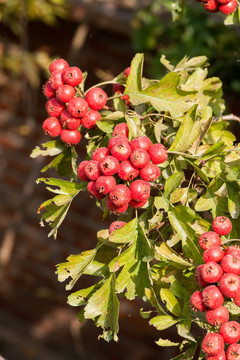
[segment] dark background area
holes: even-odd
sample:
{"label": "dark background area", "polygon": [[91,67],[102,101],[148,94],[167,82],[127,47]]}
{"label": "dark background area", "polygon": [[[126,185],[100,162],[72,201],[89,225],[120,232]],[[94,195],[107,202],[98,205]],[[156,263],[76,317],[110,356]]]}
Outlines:
{"label": "dark background area", "polygon": [[[130,302],[125,300],[121,303],[119,343],[109,343],[97,339],[100,332],[90,320],[79,324],[77,317],[78,309],[66,305],[67,295],[64,284],[58,283],[55,273],[55,265],[65,261],[69,254],[77,254],[84,250],[93,248],[96,243],[96,232],[103,228],[107,228],[114,217],[102,221],[102,214],[87,194],[83,193],[75,199],[55,241],[47,236],[50,229],[39,225],[40,215],[36,213],[39,205],[48,198],[49,194],[42,185],[36,185],[35,180],[41,176],[40,169],[44,166],[46,159],[31,159],[30,154],[33,148],[46,140],[41,125],[46,116],[44,107],[45,99],[38,84],[32,85],[25,73],[5,67],[0,74],[0,256],[0,354],[8,360],[73,360],[77,359],[90,360],[114,359],[135,360],[169,359],[177,354],[171,349],[161,349],[154,342],[160,337],[175,336],[172,329],[160,334],[143,319],[139,316],[139,309],[146,305],[138,300]],[[135,51],[148,51],[145,71],[151,72],[153,62],[161,48],[165,49],[166,37],[162,38],[162,45],[151,49],[140,44],[132,31],[132,24],[142,6],[150,5],[151,1],[72,1],[68,18],[62,19],[54,27],[44,24],[41,20],[23,22],[24,33],[18,37],[6,24],[0,23],[0,56],[6,57],[6,49],[17,50],[22,48],[31,54],[37,51],[41,51],[52,57],[58,56],[67,59],[72,66],[78,66],[84,71],[88,71],[87,87],[97,82],[111,79],[129,66]],[[227,98],[231,100],[229,112],[233,111],[239,116],[238,88],[235,81],[235,89],[227,87]],[[46,74],[38,65],[40,84],[46,82]],[[74,289],[88,286],[88,279],[83,277]],[[235,67],[233,78],[239,83],[239,68]],[[77,148],[84,159],[84,146],[81,142]],[[233,128],[235,133],[239,135],[239,123]],[[175,60],[180,60],[179,55],[175,55]],[[171,21],[168,13],[166,20]]]}

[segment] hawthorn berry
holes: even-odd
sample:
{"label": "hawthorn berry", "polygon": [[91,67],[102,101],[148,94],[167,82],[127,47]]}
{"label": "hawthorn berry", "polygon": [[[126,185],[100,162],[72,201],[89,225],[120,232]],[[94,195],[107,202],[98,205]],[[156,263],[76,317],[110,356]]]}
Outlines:
{"label": "hawthorn berry", "polygon": [[61,124],[67,128],[67,129],[74,130],[78,128],[81,124],[81,120],[80,118],[72,117],[66,108],[61,114],[60,116],[60,120]]}
{"label": "hawthorn berry", "polygon": [[107,101],[107,95],[101,88],[97,87],[90,89],[86,94],[85,98],[88,105],[92,110],[98,110],[102,109],[105,105]]}
{"label": "hawthorn berry", "polygon": [[225,255],[231,254],[232,255],[236,255],[240,256],[240,247],[236,245],[232,245],[234,246],[229,246],[225,251]]}
{"label": "hawthorn berry", "polygon": [[130,75],[131,67],[127,67],[123,72],[123,73],[126,78]]}
{"label": "hawthorn berry", "polygon": [[118,93],[120,94],[124,92],[125,88],[122,84],[116,83],[114,84],[113,85],[113,93]]}
{"label": "hawthorn berry", "polygon": [[218,234],[212,231],[210,231],[202,234],[199,238],[199,244],[202,249],[205,250],[209,249],[216,246],[221,246],[221,239]]}
{"label": "hawthorn berry", "polygon": [[131,153],[131,148],[129,144],[127,142],[123,141],[119,141],[118,143],[114,145],[111,149],[111,155],[114,156],[117,160],[122,161],[128,160],[129,157]]}
{"label": "hawthorn berry", "polygon": [[101,147],[94,150],[94,151],[91,156],[91,159],[94,160],[99,161],[99,162],[103,160],[106,156],[110,155],[110,154],[109,150],[105,147]]}
{"label": "hawthorn berry", "polygon": [[201,291],[195,291],[190,297],[189,301],[190,305],[194,311],[196,311],[205,312],[207,309],[204,303],[203,304],[202,293]]}
{"label": "hawthorn berry", "polygon": [[207,282],[203,280],[201,270],[203,266],[203,264],[202,264],[198,266],[195,271],[195,279],[197,283],[200,287],[204,287],[208,285],[208,283]]}
{"label": "hawthorn berry", "polygon": [[78,178],[82,181],[89,181],[89,179],[86,175],[84,169],[85,166],[88,162],[88,160],[86,160],[82,161],[79,165],[78,170]]}
{"label": "hawthorn berry", "polygon": [[152,145],[151,145],[148,151],[148,153],[153,164],[159,164],[163,163],[167,160],[168,156],[166,148],[161,144],[157,143]]}
{"label": "hawthorn berry", "polygon": [[140,202],[132,199],[131,201],[130,199],[129,206],[131,207],[137,209],[135,208],[140,208],[144,206],[147,202],[149,200],[142,201]]}
{"label": "hawthorn berry", "polygon": [[122,184],[119,184],[112,188],[109,194],[109,196],[112,201],[116,206],[120,207],[124,205],[130,201],[131,199],[131,193],[129,189],[126,185]]}
{"label": "hawthorn berry", "polygon": [[227,273],[233,273],[239,275],[240,275],[240,255],[236,255],[228,254],[225,256],[224,256],[221,262],[221,266],[224,272]]}
{"label": "hawthorn berry", "polygon": [[52,89],[57,90],[60,86],[64,85],[64,83],[62,79],[62,73],[58,71],[53,71],[51,74],[50,78],[49,79]]}
{"label": "hawthorn berry", "polygon": [[223,350],[216,355],[207,355],[205,359],[206,360],[226,360],[226,354],[224,350]]}
{"label": "hawthorn berry", "polygon": [[237,0],[232,0],[227,3],[219,6],[219,8],[220,12],[221,12],[226,15],[233,14],[231,13],[235,12],[238,6],[238,4]]}
{"label": "hawthorn berry", "polygon": [[239,308],[240,306],[240,291],[238,292],[237,293],[234,297],[233,300],[236,306],[237,305]]}
{"label": "hawthorn berry", "polygon": [[66,60],[65,60],[61,58],[59,59],[54,59],[49,66],[49,70],[51,73],[55,71],[64,72],[62,71],[66,70],[69,66]]}
{"label": "hawthorn berry", "polygon": [[104,198],[105,196],[104,194],[100,193],[99,192],[96,187],[95,181],[89,181],[87,185],[87,190],[91,196],[97,199],[99,199],[99,200]]}
{"label": "hawthorn berry", "polygon": [[55,96],[55,91],[52,87],[50,81],[51,80],[47,80],[45,84],[43,86],[43,93],[45,96],[45,97],[49,99],[55,97],[56,95]]}
{"label": "hawthorn berry", "polygon": [[240,339],[240,324],[236,321],[229,321],[221,325],[219,332],[220,334],[223,338],[226,343],[230,344],[237,343]]}
{"label": "hawthorn berry", "polygon": [[111,197],[108,197],[106,203],[106,207],[107,205],[108,210],[116,215],[118,215],[124,213],[128,208],[128,203],[127,203],[122,206],[116,206],[112,201],[110,198]]}
{"label": "hawthorn berry", "polygon": [[74,117],[82,117],[87,113],[88,109],[88,105],[86,101],[82,98],[80,97],[76,97],[78,98],[74,98],[69,101],[68,108],[69,113]]}
{"label": "hawthorn berry", "polygon": [[65,143],[70,146],[71,145],[77,145],[81,139],[81,135],[80,133],[76,128],[75,130],[63,129],[60,135],[61,140]]}
{"label": "hawthorn berry", "polygon": [[215,309],[223,304],[224,300],[223,294],[222,293],[219,288],[215,285],[209,285],[202,290],[202,296],[205,306],[211,309]]}
{"label": "hawthorn berry", "polygon": [[219,216],[215,218],[212,223],[212,227],[213,231],[217,233],[217,234],[221,236],[222,235],[227,235],[231,232],[232,228],[232,224],[230,219],[224,216]]}
{"label": "hawthorn berry", "polygon": [[206,320],[210,325],[215,326],[219,326],[229,321],[229,313],[226,307],[222,306],[220,306],[215,309],[208,309],[205,314]]}
{"label": "hawthorn berry", "polygon": [[223,274],[223,269],[217,263],[212,261],[207,263],[202,266],[201,271],[202,279],[208,283],[214,283],[218,282],[221,278]]}
{"label": "hawthorn berry", "polygon": [[85,128],[90,129],[94,128],[96,126],[96,122],[101,119],[101,114],[97,111],[93,110],[89,110],[82,118],[82,124]]}
{"label": "hawthorn berry", "polygon": [[203,0],[203,5],[206,10],[210,12],[217,12],[219,7],[218,1],[216,0]]}
{"label": "hawthorn berry", "polygon": [[240,279],[238,275],[230,273],[225,273],[221,278],[219,282],[219,288],[223,295],[229,298],[234,298],[240,290]]}
{"label": "hawthorn berry", "polygon": [[144,168],[140,169],[140,171],[139,173],[142,180],[146,181],[151,182],[158,179],[160,177],[161,173],[161,171],[157,165],[150,163],[148,163]]}
{"label": "hawthorn berry", "polygon": [[134,180],[131,184],[129,189],[130,189],[132,199],[138,202],[147,201],[150,195],[150,185],[148,182],[141,180]]}
{"label": "hawthorn berry", "polygon": [[85,165],[84,170],[85,174],[88,178],[88,179],[92,180],[96,180],[101,174],[101,172],[99,168],[99,162],[94,160],[89,160],[87,164]]}
{"label": "hawthorn berry", "polygon": [[218,3],[224,5],[222,4],[226,4],[230,2],[232,0],[218,0]]}
{"label": "hawthorn berry", "polygon": [[108,146],[109,151],[111,151],[112,147],[118,143],[119,142],[127,142],[125,143],[129,144],[129,141],[127,137],[125,136],[117,136],[119,135],[115,136],[109,139]]}
{"label": "hawthorn berry", "polygon": [[221,335],[220,335],[216,333],[208,333],[204,338],[201,346],[204,353],[208,355],[216,355],[222,351],[224,350],[224,341]]}
{"label": "hawthorn berry", "polygon": [[99,167],[103,175],[110,176],[108,175],[113,175],[117,173],[119,168],[119,162],[115,157],[111,156],[106,156],[104,159],[99,162]]}
{"label": "hawthorn berry", "polygon": [[59,121],[56,117],[47,117],[49,118],[45,119],[42,125],[44,132],[52,137],[56,137],[60,135],[62,131],[62,127]]}
{"label": "hawthorn berry", "polygon": [[229,346],[226,353],[227,355],[227,360],[240,360],[240,344],[237,344],[236,343],[229,345]]}
{"label": "hawthorn berry", "polygon": [[130,156],[130,160],[134,167],[138,169],[142,169],[143,168],[149,163],[150,159],[150,157],[147,151],[143,149],[139,148],[133,151],[132,152]]}
{"label": "hawthorn berry", "polygon": [[64,83],[70,85],[74,87],[74,86],[78,86],[82,81],[83,77],[82,72],[78,67],[69,67],[63,72],[62,77]]}
{"label": "hawthorn berry", "polygon": [[220,262],[224,256],[224,251],[219,247],[221,246],[215,246],[211,248],[204,251],[203,254],[203,258],[205,263],[210,262],[208,261]]}
{"label": "hawthorn berry", "polygon": [[72,99],[74,98],[75,94],[75,90],[72,86],[68,85],[60,85],[56,91],[56,95],[57,99],[63,102],[63,103],[67,103]]}
{"label": "hawthorn berry", "polygon": [[106,176],[102,175],[98,177],[96,181],[96,187],[99,192],[105,195],[107,195],[111,190],[113,188],[116,186],[116,181],[114,177],[112,176]]}
{"label": "hawthorn berry", "polygon": [[123,136],[128,137],[129,131],[127,123],[123,123],[125,122],[121,123],[120,123],[115,126],[112,133],[112,136]]}
{"label": "hawthorn berry", "polygon": [[65,104],[61,102],[55,97],[50,99],[45,103],[45,106],[46,110],[51,117],[56,117],[60,116],[62,112],[65,108]]}
{"label": "hawthorn berry", "polygon": [[138,175],[139,174],[139,170],[135,168],[129,160],[124,160],[126,161],[122,161],[119,166],[118,173],[119,178],[125,181],[131,181],[135,179]]}
{"label": "hawthorn berry", "polygon": [[109,229],[109,234],[113,233],[112,232],[121,228],[125,225],[126,225],[126,222],[122,221],[115,221],[111,223]]}
{"label": "hawthorn berry", "polygon": [[152,144],[151,140],[146,136],[140,136],[133,139],[131,140],[130,144],[131,148],[133,151],[140,148],[145,150],[148,151]]}

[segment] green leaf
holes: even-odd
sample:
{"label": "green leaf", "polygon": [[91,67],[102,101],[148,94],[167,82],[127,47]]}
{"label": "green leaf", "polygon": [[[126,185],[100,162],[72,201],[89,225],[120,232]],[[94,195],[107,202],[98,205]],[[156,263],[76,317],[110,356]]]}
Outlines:
{"label": "green leaf", "polygon": [[160,295],[161,299],[165,304],[167,309],[173,314],[178,317],[180,317],[181,313],[181,308],[180,304],[177,299],[174,295],[170,289],[162,288],[160,291]]}
{"label": "green leaf", "polygon": [[188,301],[190,294],[184,286],[176,279],[174,275],[170,275],[172,276],[169,276],[169,281],[170,279],[171,283],[170,289],[175,296],[185,301]]}
{"label": "green leaf", "polygon": [[191,335],[190,331],[192,323],[192,321],[190,320],[181,320],[177,325],[177,329],[178,333],[180,336],[185,338],[193,342],[197,342],[196,341],[193,335]]}
{"label": "green leaf", "polygon": [[119,229],[112,232],[109,237],[109,240],[114,243],[119,243],[119,244],[123,243],[127,243],[135,241],[138,235],[138,222],[137,218],[134,218],[123,227]]}
{"label": "green leaf", "polygon": [[149,321],[149,324],[154,326],[158,330],[164,330],[176,324],[179,320],[172,317],[173,316],[167,315],[161,315],[153,318]]}
{"label": "green leaf", "polygon": [[197,345],[193,345],[195,346],[192,346],[185,352],[181,354],[176,357],[175,357],[170,360],[192,360],[194,357],[194,355],[197,349]]}
{"label": "green leaf", "polygon": [[102,131],[105,133],[110,134],[112,134],[113,129],[115,125],[113,122],[101,120],[98,120],[96,123],[97,127]]}
{"label": "green leaf", "polygon": [[135,138],[140,135],[140,118],[138,116],[134,115],[130,115],[126,114],[125,117],[126,121],[128,125],[129,132],[129,136],[130,140],[134,138]]}
{"label": "green leaf", "polygon": [[85,251],[78,255],[71,255],[67,258],[67,262],[58,264],[56,273],[58,276],[58,281],[62,282],[71,277],[72,280],[69,283],[66,287],[66,290],[71,290],[75,284],[76,282],[84,272],[88,266],[93,260],[96,254],[97,250],[98,249],[95,249],[91,250]]}
{"label": "green leaf", "polygon": [[226,17],[224,23],[226,25],[232,25],[236,24],[234,25],[240,24],[240,8],[238,5],[238,9],[234,12]]}
{"label": "green leaf", "polygon": [[62,152],[65,148],[65,147],[64,143],[59,140],[52,140],[54,141],[50,141],[41,145],[43,149],[42,149],[38,146],[33,150],[30,156],[30,157],[35,158],[39,156],[53,156],[57,155]]}
{"label": "green leaf", "polygon": [[197,191],[196,189],[182,188],[178,188],[171,193],[170,198],[170,203],[173,204],[181,201],[182,203],[186,203],[186,201],[192,202],[191,201],[196,198],[197,198]]}
{"label": "green leaf", "polygon": [[233,143],[236,139],[233,133],[229,131],[226,130],[227,126],[226,122],[222,121],[213,124],[212,125],[209,129],[203,140],[203,143],[210,144],[214,144],[221,141],[224,142],[225,146],[229,146],[229,147],[233,146]]}
{"label": "green leaf", "polygon": [[240,186],[236,183],[230,182],[228,182],[226,183],[228,195],[228,206],[229,212],[232,218],[236,219],[239,217],[240,213]]}
{"label": "green leaf", "polygon": [[200,132],[200,122],[198,121],[194,122],[196,115],[196,106],[194,106],[183,118],[182,122],[179,128],[172,144],[169,149],[169,151],[175,151],[184,152],[188,150],[192,145],[196,138],[199,136]]}
{"label": "green leaf", "polygon": [[178,21],[182,18],[183,14],[184,7],[185,1],[186,0],[175,0],[172,4],[172,16],[173,22]]}
{"label": "green leaf", "polygon": [[179,346],[180,344],[181,343],[176,343],[171,341],[167,339],[166,339],[159,338],[159,340],[154,342],[159,346],[164,347],[175,346]]}
{"label": "green leaf", "polygon": [[163,257],[169,260],[174,263],[177,267],[184,268],[190,267],[193,265],[182,258],[172,249],[164,243],[161,243],[160,246],[155,246],[155,248],[158,254]]}
{"label": "green leaf", "polygon": [[86,305],[87,301],[87,297],[88,299],[101,285],[102,281],[98,282],[100,283],[94,284],[94,285],[84,289],[79,290],[69,295],[67,303],[72,306],[79,306]]}
{"label": "green leaf", "polygon": [[164,195],[167,199],[175,189],[180,185],[182,180],[184,176],[184,173],[182,172],[176,172],[168,178],[165,183],[165,188]]}
{"label": "green leaf", "polygon": [[117,335],[119,328],[118,324],[119,308],[119,302],[117,297],[115,293],[115,275],[111,274],[105,282],[90,298],[86,306],[84,311],[84,315],[86,319],[91,319],[95,320],[96,326],[100,326],[103,330],[103,336],[108,342],[111,338],[115,341],[119,340]]}
{"label": "green leaf", "polygon": [[224,305],[232,315],[240,316],[240,307],[239,307],[236,305],[235,305],[233,301],[229,301],[225,303],[224,304]]}
{"label": "green leaf", "polygon": [[154,126],[154,134],[157,142],[160,143],[161,141],[161,137],[162,129],[163,119],[161,119],[157,121]]}

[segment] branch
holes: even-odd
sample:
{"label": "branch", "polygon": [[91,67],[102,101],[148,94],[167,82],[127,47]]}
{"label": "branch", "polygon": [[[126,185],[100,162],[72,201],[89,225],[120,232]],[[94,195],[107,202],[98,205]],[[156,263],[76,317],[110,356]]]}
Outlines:
{"label": "branch", "polygon": [[227,114],[229,115],[225,115],[221,117],[215,117],[214,120],[215,121],[219,119],[220,118],[224,121],[236,121],[240,123],[240,117],[237,116],[233,114]]}

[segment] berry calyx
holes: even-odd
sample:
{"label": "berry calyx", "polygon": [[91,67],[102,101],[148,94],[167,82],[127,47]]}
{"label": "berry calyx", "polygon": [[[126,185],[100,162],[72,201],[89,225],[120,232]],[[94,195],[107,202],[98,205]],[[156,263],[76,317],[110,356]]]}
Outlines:
{"label": "berry calyx", "polygon": [[107,101],[107,95],[101,88],[97,87],[91,89],[86,93],[86,97],[85,98],[87,102],[89,107],[93,110],[98,110],[102,109],[105,105]]}
{"label": "berry calyx", "polygon": [[212,223],[212,227],[213,231],[217,233],[217,234],[221,236],[222,235],[227,235],[231,232],[232,228],[232,224],[229,218],[228,218],[224,216],[219,216],[215,218]]}
{"label": "berry calyx", "polygon": [[204,353],[208,355],[216,355],[222,351],[224,350],[224,341],[221,335],[220,335],[216,333],[208,333],[204,338],[201,346]]}

